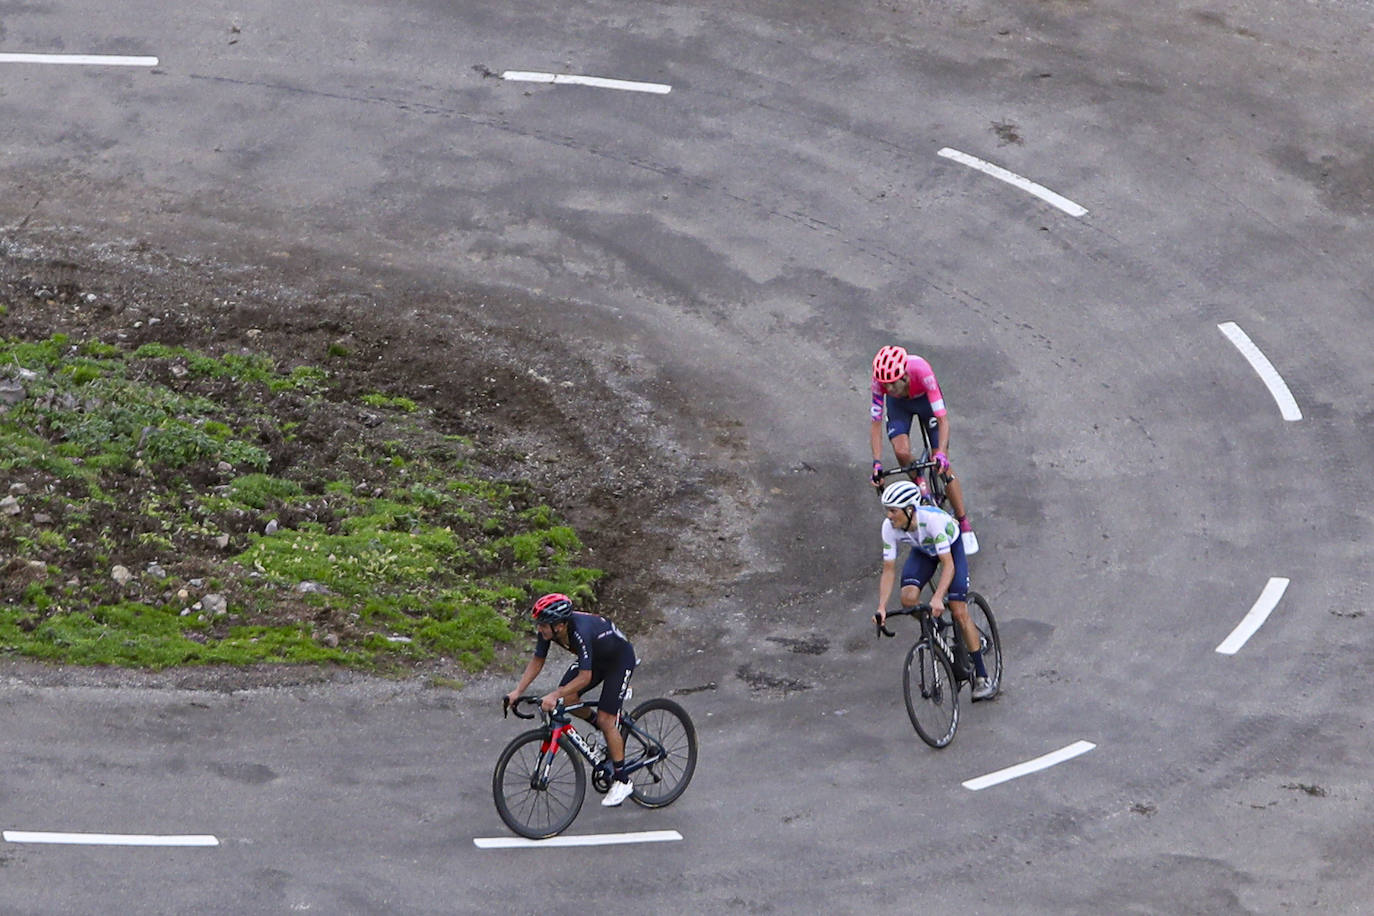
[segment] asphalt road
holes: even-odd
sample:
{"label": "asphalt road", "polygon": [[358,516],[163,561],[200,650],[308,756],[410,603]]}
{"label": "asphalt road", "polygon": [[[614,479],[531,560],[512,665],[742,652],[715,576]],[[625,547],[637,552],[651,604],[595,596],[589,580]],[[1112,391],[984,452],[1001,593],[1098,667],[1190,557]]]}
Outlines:
{"label": "asphalt road", "polygon": [[[110,254],[139,242],[184,258],[295,271],[325,286],[367,280],[381,298],[424,309],[424,289],[484,289],[511,303],[508,319],[634,360],[669,424],[682,397],[705,422],[672,433],[693,444],[729,428],[758,487],[738,584],[703,601],[662,597],[675,626],[643,643],[640,697],[683,689],[702,734],[701,766],[687,795],[665,811],[585,809],[571,833],[678,829],[681,842],[571,849],[478,850],[472,839],[505,834],[489,799],[489,765],[515,727],[494,717],[495,681],[450,694],[386,683],[222,694],[6,686],[1,699],[8,763],[0,780],[3,829],[215,835],[213,849],[0,845],[0,910],[7,912],[533,912],[605,909],[706,912],[897,912],[947,905],[975,913],[1355,913],[1373,909],[1369,569],[1374,313],[1373,12],[1366,3],[869,3],[474,3],[158,4],[0,4],[0,51],[154,56],[156,68],[0,63],[0,236],[20,246],[28,233],[101,241]],[[874,349],[895,339],[932,361],[953,410],[955,449],[982,546],[973,577],[999,614],[1008,658],[1002,698],[968,709],[952,747],[931,752],[909,730],[899,692],[903,640],[875,641],[866,622],[876,589],[878,516],[861,484],[867,463],[866,370]],[[1302,419],[1285,420],[1260,375],[1218,326],[1243,328],[1290,389]],[[1052,768],[976,792],[961,783],[1084,740],[1094,749]],[[502,80],[509,69],[669,84],[668,94]],[[1289,582],[1269,618],[1233,656],[1216,651],[1275,577]],[[956,149],[1056,192],[1087,211],[1077,216],[940,152]]]}

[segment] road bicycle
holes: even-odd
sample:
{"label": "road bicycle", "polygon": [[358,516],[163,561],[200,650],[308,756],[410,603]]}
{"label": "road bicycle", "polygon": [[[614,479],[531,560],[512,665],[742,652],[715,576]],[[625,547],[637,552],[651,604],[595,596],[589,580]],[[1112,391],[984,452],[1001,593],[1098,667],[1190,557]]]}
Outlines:
{"label": "road bicycle", "polygon": [[[920,459],[907,465],[890,469],[882,469],[875,473],[874,478],[880,482],[895,475],[907,475],[921,488],[921,503],[948,511],[947,485],[951,477],[946,473],[934,473],[939,465],[931,459],[928,448],[923,453]],[[875,489],[881,497],[881,488]]]}
{"label": "road bicycle", "polygon": [[[593,725],[589,730],[595,745],[574,727],[573,711],[596,708],[595,701],[564,706],[561,701],[552,713],[542,710],[539,696],[528,694],[508,704],[503,699],[503,710],[525,719],[542,718],[541,726],[518,735],[502,750],[494,769],[492,785],[496,809],[507,826],[521,836],[537,840],[555,836],[570,826],[579,813],[586,791],[586,764],[592,768],[592,786],[599,795],[607,792],[613,777],[600,732]],[[680,704],[662,697],[641,703],[633,712],[620,714],[618,728],[625,742],[624,773],[633,779],[633,801],[647,808],[660,808],[672,803],[684,792],[693,775],[697,757],[697,739],[692,721]],[[533,706],[535,711],[523,712],[523,706]]]}
{"label": "road bicycle", "polygon": [[[973,683],[975,675],[973,662],[966,649],[960,628],[952,622],[952,612],[948,611],[937,620],[927,602],[915,606],[886,612],[888,617],[906,615],[915,616],[920,624],[920,633],[907,655],[903,673],[904,697],[909,717],[919,736],[933,748],[943,748],[953,740],[959,721],[959,690],[964,682]],[[995,619],[986,599],[980,594],[970,590],[966,608],[981,636],[984,664],[995,693],[999,689],[1003,671],[1002,649]],[[878,633],[890,637],[897,635],[881,623],[877,623]]]}

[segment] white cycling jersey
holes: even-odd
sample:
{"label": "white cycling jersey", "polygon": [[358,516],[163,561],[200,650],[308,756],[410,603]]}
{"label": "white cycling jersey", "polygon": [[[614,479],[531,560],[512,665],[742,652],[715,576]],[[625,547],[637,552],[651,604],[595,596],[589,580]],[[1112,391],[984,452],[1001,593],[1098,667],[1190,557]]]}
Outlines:
{"label": "white cycling jersey", "polygon": [[924,505],[915,507],[915,518],[909,531],[898,528],[886,517],[882,523],[883,557],[885,561],[896,560],[900,544],[908,544],[914,549],[933,557],[949,553],[960,535],[959,526],[952,516],[940,509]]}

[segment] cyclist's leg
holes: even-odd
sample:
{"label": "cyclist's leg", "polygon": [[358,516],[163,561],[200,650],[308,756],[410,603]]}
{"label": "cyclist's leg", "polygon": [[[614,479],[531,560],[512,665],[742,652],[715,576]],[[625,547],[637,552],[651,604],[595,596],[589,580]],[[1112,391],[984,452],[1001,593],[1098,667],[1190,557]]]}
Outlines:
{"label": "cyclist's leg", "polygon": [[[575,659],[571,664],[560,680],[560,686],[565,686],[573,680],[580,672],[578,663]],[[570,714],[588,721],[592,721],[596,711],[590,708],[578,709]],[[599,683],[599,677],[593,671],[593,680],[584,688],[584,692],[589,691]],[[564,705],[571,705],[581,701],[581,695],[571,698],[571,702]]]}
{"label": "cyclist's leg", "polygon": [[950,586],[947,598],[951,613],[960,630],[964,644],[973,662],[977,676],[986,678],[987,674],[983,660],[980,634],[967,609],[969,582],[968,569],[965,549],[960,541],[956,540],[952,552],[955,568],[954,576]]}
{"label": "cyclist's leg", "polygon": [[618,658],[601,673],[604,680],[597,706],[596,724],[605,738],[607,746],[607,758],[618,770],[624,761],[624,741],[618,727],[618,720],[630,680],[637,663],[633,649],[627,643]]}
{"label": "cyclist's leg", "polygon": [[946,483],[946,492],[953,515],[958,520],[962,520],[966,517],[967,512],[963,497],[961,484],[951,468],[949,472],[949,477]]}
{"label": "cyclist's leg", "polygon": [[[913,404],[916,399],[904,398],[900,399],[887,396],[885,402],[887,418],[886,429],[887,435],[892,445],[898,466],[904,466],[913,462],[911,437],[913,421]],[[921,435],[918,427],[917,436]]]}
{"label": "cyclist's leg", "polygon": [[937,566],[937,560],[914,548],[910,550],[902,569],[901,578],[900,599],[903,607],[910,608],[919,603],[922,590],[930,580]]}
{"label": "cyclist's leg", "polygon": [[[951,512],[960,523],[961,531],[971,532],[971,525],[967,520],[967,508],[962,490],[962,485],[952,464],[952,459],[946,471],[947,477],[944,488]],[[927,424],[927,443],[938,442],[938,428],[933,417]],[[977,552],[976,538],[970,537],[970,552]],[[950,461],[948,451],[953,442],[947,442],[946,458]]]}

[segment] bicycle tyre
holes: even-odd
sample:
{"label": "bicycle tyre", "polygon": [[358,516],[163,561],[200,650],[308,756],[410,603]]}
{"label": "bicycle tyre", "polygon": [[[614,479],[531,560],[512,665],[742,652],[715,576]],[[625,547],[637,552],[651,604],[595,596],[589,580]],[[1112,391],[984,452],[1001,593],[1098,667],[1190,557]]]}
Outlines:
{"label": "bicycle tyre", "polygon": [[953,739],[958,723],[958,686],[949,660],[943,649],[923,638],[914,643],[908,653],[903,673],[904,696],[909,717],[916,731],[925,743],[936,749],[946,747]]}
{"label": "bicycle tyre", "polygon": [[984,663],[994,690],[999,692],[1003,669],[1003,654],[996,622],[988,602],[980,593],[970,590],[967,605],[969,615],[982,637]]}
{"label": "bicycle tyre", "polygon": [[925,472],[928,487],[930,504],[945,511],[949,511],[949,505],[947,491],[947,485],[941,473],[936,469],[931,469]]}
{"label": "bicycle tyre", "polygon": [[558,751],[553,754],[547,784],[539,790],[530,784],[542,757],[540,749],[546,737],[545,731],[536,729],[519,734],[501,752],[493,773],[493,796],[498,813],[507,826],[521,836],[533,839],[544,839],[557,835],[571,825],[580,811],[586,791],[586,774],[581,760],[566,739],[561,741]]}
{"label": "bicycle tyre", "polygon": [[[924,499],[927,504],[945,511],[949,511],[947,485],[941,473],[936,468],[928,468],[919,472],[926,495]],[[922,432],[923,450],[919,460],[923,463],[933,459],[934,447],[929,435],[930,431],[923,427]]]}
{"label": "bicycle tyre", "polygon": [[[637,771],[633,776],[634,785],[633,800],[645,808],[659,808],[670,804],[683,794],[694,774],[698,748],[696,732],[690,717],[679,704],[663,697],[645,701],[631,713],[637,727],[658,741],[667,753],[664,760]],[[625,739],[627,761],[649,752],[648,745],[622,725],[622,734]]]}

